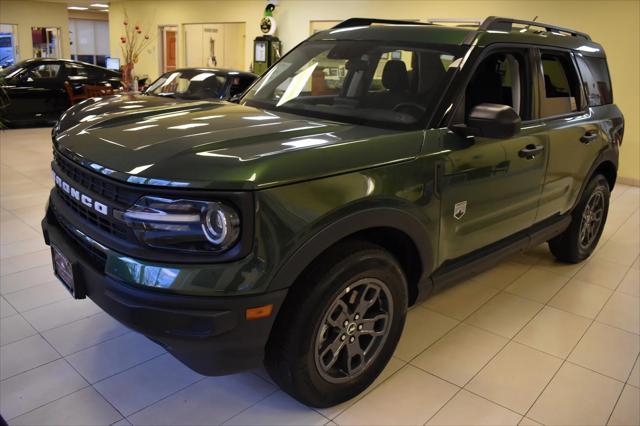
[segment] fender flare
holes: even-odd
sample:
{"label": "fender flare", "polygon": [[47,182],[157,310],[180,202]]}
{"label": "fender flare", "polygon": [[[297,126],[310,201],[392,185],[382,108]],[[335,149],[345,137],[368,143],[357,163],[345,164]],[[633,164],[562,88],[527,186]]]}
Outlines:
{"label": "fender flare", "polygon": [[292,286],[298,277],[316,258],[333,245],[343,239],[360,231],[375,228],[392,228],[405,234],[414,244],[421,260],[421,277],[418,284],[418,291],[422,293],[422,288],[430,283],[426,278],[430,275],[433,269],[433,252],[432,239],[428,234],[423,223],[414,215],[405,210],[389,207],[374,207],[352,213],[338,220],[330,222],[300,245],[295,251],[276,272],[269,288],[270,291],[285,288]]}
{"label": "fender flare", "polygon": [[[580,190],[576,199],[573,206],[571,207],[570,212],[573,212],[582,198],[585,189],[595,172],[603,163],[608,162],[613,164],[617,174],[619,158],[618,150],[610,147],[601,151],[594,161],[587,174],[587,178],[583,180],[581,185]],[[609,189],[613,190],[613,187]]]}

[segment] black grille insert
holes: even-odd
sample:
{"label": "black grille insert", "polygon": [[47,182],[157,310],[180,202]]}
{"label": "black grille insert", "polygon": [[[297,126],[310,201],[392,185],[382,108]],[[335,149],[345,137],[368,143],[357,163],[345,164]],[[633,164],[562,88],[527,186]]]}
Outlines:
{"label": "black grille insert", "polygon": [[93,265],[97,267],[99,270],[103,271],[106,265],[107,255],[89,242],[83,239],[74,232],[71,227],[59,213],[54,210],[56,219],[65,233],[70,236],[75,243],[86,253],[89,254],[89,259]]}

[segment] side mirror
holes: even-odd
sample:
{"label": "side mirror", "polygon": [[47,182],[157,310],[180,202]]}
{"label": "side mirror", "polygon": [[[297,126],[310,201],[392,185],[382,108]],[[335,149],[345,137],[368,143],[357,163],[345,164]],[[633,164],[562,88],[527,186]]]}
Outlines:
{"label": "side mirror", "polygon": [[466,125],[456,125],[451,129],[455,132],[464,136],[474,136],[503,139],[512,137],[520,132],[521,122],[521,118],[512,107],[500,104],[483,103],[473,107],[468,117]]}

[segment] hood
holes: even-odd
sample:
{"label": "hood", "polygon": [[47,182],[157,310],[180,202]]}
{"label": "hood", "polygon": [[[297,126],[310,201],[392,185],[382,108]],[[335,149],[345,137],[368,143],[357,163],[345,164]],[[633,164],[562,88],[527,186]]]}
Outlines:
{"label": "hood", "polygon": [[[321,177],[413,158],[419,152],[423,138],[423,131],[404,132],[317,119],[259,109],[226,102],[182,102],[169,105],[135,108],[109,114],[89,113],[71,125],[58,128],[54,138],[57,149],[88,167],[118,180],[147,185],[221,189],[257,189]],[[122,105],[126,101],[122,99],[117,101],[106,101]]]}
{"label": "hood", "polygon": [[145,95],[120,94],[108,96],[90,98],[71,107],[61,116],[56,131],[63,131],[80,122],[94,121],[106,114],[120,113],[125,114],[132,112],[136,112],[170,108],[188,104],[191,105],[198,105],[203,108],[210,107],[217,101],[205,100],[187,101],[168,97]]}

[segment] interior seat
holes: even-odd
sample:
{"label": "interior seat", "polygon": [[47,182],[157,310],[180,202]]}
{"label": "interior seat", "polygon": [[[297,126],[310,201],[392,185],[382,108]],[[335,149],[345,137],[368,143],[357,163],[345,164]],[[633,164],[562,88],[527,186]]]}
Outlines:
{"label": "interior seat", "polygon": [[392,109],[397,105],[401,103],[410,101],[409,88],[409,75],[405,63],[401,60],[389,60],[385,65],[382,75],[382,84],[385,89],[385,92],[375,93],[370,95],[367,103],[369,107],[381,109]]}

